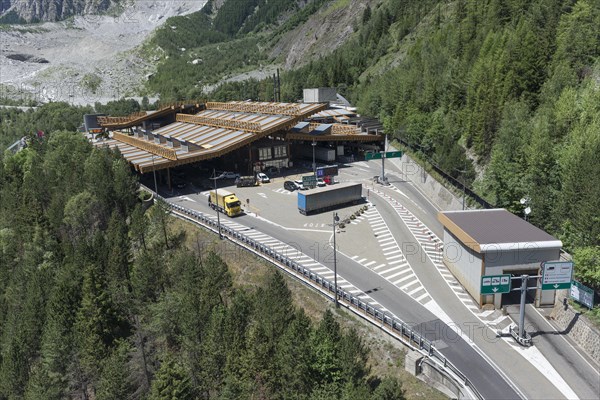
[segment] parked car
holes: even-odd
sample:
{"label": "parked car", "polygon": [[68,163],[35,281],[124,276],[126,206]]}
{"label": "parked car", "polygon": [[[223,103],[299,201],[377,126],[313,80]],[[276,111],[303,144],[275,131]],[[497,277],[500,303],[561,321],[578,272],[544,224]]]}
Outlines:
{"label": "parked car", "polygon": [[293,181],[296,183],[298,191],[299,190],[308,190],[308,187],[304,187],[302,180],[296,180],[298,181]]}
{"label": "parked car", "polygon": [[317,186],[322,187],[326,186],[326,182],[321,178],[318,178],[317,181]]}
{"label": "parked car", "polygon": [[279,172],[279,168],[278,168],[274,166],[270,166],[266,168],[265,171],[271,174],[277,174]]}
{"label": "parked car", "polygon": [[262,183],[270,183],[270,179],[266,174],[262,173],[257,173],[256,178]]}
{"label": "parked car", "polygon": [[225,179],[236,179],[241,176],[240,175],[240,174],[232,172],[223,172],[222,174],[218,176],[218,178]]}
{"label": "parked car", "polygon": [[259,179],[258,181],[257,177],[251,176],[241,176],[237,178],[236,177],[235,183],[237,187],[246,187],[257,186],[259,183]]}
{"label": "parked car", "polygon": [[298,186],[294,181],[285,181],[284,184],[284,189],[290,191],[294,191],[300,188]]}

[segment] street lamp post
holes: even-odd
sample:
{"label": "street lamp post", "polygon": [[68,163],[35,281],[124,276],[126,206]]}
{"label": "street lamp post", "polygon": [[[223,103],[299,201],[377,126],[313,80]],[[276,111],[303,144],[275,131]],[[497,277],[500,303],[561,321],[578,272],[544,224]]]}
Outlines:
{"label": "street lamp post", "polygon": [[[454,168],[453,170],[461,174],[461,179],[460,181],[462,185],[463,192],[462,201],[462,210],[465,210],[466,190],[466,180],[465,176],[467,172],[466,163],[466,158],[465,160],[464,168],[465,169],[461,170]],[[458,181],[458,179],[455,180]]]}
{"label": "street lamp post", "polygon": [[464,171],[462,175],[463,194],[462,205],[462,209],[465,210],[465,204],[466,192],[465,181],[466,177],[465,176],[467,172],[467,168],[466,165],[467,161],[465,157]]}
{"label": "street lamp post", "polygon": [[215,198],[217,202],[215,209],[216,211],[217,216],[218,228],[219,239],[223,240],[222,232],[221,234],[220,216],[218,200],[218,194],[217,181],[218,177],[216,176],[216,172],[214,168],[213,170],[213,176],[212,178],[214,181]]}
{"label": "street lamp post", "polygon": [[313,161],[312,165],[313,169],[313,174],[316,178],[316,168],[315,153],[316,141],[312,140],[314,141],[310,144],[312,145]]}
{"label": "street lamp post", "polygon": [[152,154],[152,158],[153,174],[154,180],[155,194],[158,195],[157,186],[156,173],[154,160],[155,156],[156,155]]}
{"label": "street lamp post", "polygon": [[520,201],[521,205],[526,206],[526,207],[524,210],[524,220],[527,221],[527,217],[531,212],[532,210],[530,206],[529,207],[530,199],[529,197],[523,197],[525,198],[521,198]]}
{"label": "street lamp post", "polygon": [[339,221],[339,217],[335,211],[333,214],[333,240],[334,254],[333,252],[334,260],[334,282],[335,300],[335,304],[336,308],[339,307],[338,299],[337,276],[337,261],[336,254],[337,256],[336,239],[336,228],[337,224]]}

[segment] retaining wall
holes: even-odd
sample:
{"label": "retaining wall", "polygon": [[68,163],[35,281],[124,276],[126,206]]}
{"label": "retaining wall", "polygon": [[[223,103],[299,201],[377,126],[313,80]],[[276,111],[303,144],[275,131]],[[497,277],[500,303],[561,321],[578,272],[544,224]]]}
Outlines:
{"label": "retaining wall", "polygon": [[400,159],[391,159],[387,162],[391,162],[399,168],[402,172],[402,178],[410,181],[416,186],[438,207],[443,211],[458,210],[462,210],[462,197],[458,197],[436,180],[420,165],[414,161],[411,157],[404,153]]}
{"label": "retaining wall", "polygon": [[549,317],[554,320],[561,330],[565,333],[577,343],[596,363],[600,364],[600,330],[593,325],[589,320],[571,307],[564,308],[563,303],[563,298],[567,295],[567,291],[561,291],[557,293],[557,301]]}

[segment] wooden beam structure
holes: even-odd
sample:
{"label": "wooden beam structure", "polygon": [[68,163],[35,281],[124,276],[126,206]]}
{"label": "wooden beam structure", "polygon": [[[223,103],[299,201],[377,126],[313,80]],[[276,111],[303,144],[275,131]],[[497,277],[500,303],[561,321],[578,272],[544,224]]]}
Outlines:
{"label": "wooden beam structure", "polygon": [[112,130],[117,130],[141,125],[145,121],[162,117],[166,115],[187,109],[193,109],[197,110],[202,109],[204,105],[200,103],[178,102],[161,106],[158,110],[147,113],[148,112],[136,112],[123,117],[99,116],[97,119],[100,126]]}
{"label": "wooden beam structure", "polygon": [[150,153],[170,160],[177,160],[178,158],[174,149],[170,148],[148,141],[131,136],[118,132],[112,132],[113,139],[114,139],[120,142],[129,144],[138,148],[146,151]]}
{"label": "wooden beam structure", "polygon": [[278,115],[282,115],[299,116],[303,114],[300,105],[296,104],[276,103],[270,103],[264,104],[260,103],[242,102],[225,103],[221,102],[208,102],[206,105],[207,109],[229,111]]}
{"label": "wooden beam structure", "polygon": [[257,133],[263,132],[260,123],[246,121],[205,117],[183,114],[176,114],[176,122],[192,123],[192,124],[209,126],[221,128],[245,131]]}
{"label": "wooden beam structure", "polygon": [[[135,113],[127,117],[106,117],[101,120],[107,128],[117,126],[129,128],[145,120],[175,112],[180,109],[203,109],[197,115],[178,113],[174,115],[175,123],[147,132],[145,137],[131,136],[113,129],[110,138],[102,140],[91,138],[96,146],[108,146],[112,148],[118,148],[135,169],[142,173],[166,169],[189,163],[220,157],[269,135],[274,135],[285,138],[287,132],[301,121],[327,108],[327,104],[315,103],[297,103],[291,104],[281,103],[249,102],[213,103],[190,105],[190,101],[162,107],[152,114]],[[349,133],[352,127],[344,126],[343,131]]]}

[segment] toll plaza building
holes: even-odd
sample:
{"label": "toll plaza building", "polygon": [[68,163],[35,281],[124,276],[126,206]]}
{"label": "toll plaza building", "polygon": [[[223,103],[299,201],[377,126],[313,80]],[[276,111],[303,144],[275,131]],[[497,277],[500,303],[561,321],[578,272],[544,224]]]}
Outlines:
{"label": "toll plaza building", "polygon": [[[505,304],[513,303],[514,293],[481,295],[481,282],[483,276],[510,274],[514,276],[528,275],[532,276],[539,275],[542,262],[560,260],[561,241],[504,209],[490,209],[486,210],[449,211],[438,213],[438,220],[443,224],[444,230],[443,260],[445,264],[480,306],[489,305],[498,308]],[[542,291],[537,289],[534,299],[536,306],[554,305],[555,290]],[[520,287],[520,280],[513,280],[512,288]],[[529,287],[534,286],[534,280],[529,280]],[[533,290],[528,292],[533,294]]]}
{"label": "toll plaza building", "polygon": [[[256,172],[268,167],[281,168],[291,166],[290,142],[304,144],[312,151],[311,143],[344,149],[344,146],[332,146],[336,143],[383,143],[383,135],[349,123],[346,111],[327,110],[328,105],[320,103],[287,103],[232,101],[233,102],[179,103],[164,106],[151,113],[136,113],[126,117],[97,116],[99,124],[107,133],[99,137],[88,133],[87,137],[96,146],[117,149],[136,171],[142,174],[162,170],[166,171],[166,182],[171,183],[170,169],[187,164],[216,161],[229,165],[227,169],[249,173]],[[309,120],[313,116],[324,117],[324,111],[334,122],[326,124]]]}

